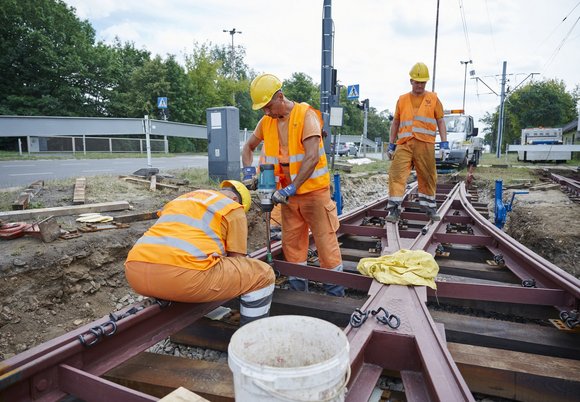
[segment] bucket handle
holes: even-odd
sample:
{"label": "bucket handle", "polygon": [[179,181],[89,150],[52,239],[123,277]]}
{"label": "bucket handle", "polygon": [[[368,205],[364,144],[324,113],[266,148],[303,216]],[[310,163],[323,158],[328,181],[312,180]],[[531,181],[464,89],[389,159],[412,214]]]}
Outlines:
{"label": "bucket handle", "polygon": [[[312,400],[300,399],[293,398],[291,399],[287,396],[271,388],[267,385],[255,379],[253,381],[256,386],[270,395],[274,396],[280,399],[291,402],[312,402]],[[317,399],[314,401],[321,402],[326,402],[330,401],[338,396],[346,386],[350,380],[351,374],[351,365],[347,365],[347,370],[343,384],[334,392],[334,394],[324,399]]]}

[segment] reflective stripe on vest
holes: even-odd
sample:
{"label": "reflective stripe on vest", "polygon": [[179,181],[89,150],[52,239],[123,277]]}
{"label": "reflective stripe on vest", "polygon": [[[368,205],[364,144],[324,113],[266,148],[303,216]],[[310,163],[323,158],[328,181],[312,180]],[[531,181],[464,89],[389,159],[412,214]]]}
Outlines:
{"label": "reflective stripe on vest", "polygon": [[[322,129],[323,122],[319,111],[310,107],[307,103],[295,103],[289,117],[288,128],[288,140],[289,168],[291,180],[294,180],[300,169],[301,163],[305,156],[305,150],[302,144],[302,136],[304,125],[305,115],[308,110],[313,110],[317,115],[320,126]],[[326,156],[321,135],[319,143],[319,159],[314,171],[311,175],[297,190],[297,194],[303,194],[330,186],[330,178]],[[261,123],[264,137],[264,146],[266,158],[276,159],[276,166],[275,171],[276,175],[280,175],[281,169],[278,162],[279,152],[279,143],[277,119],[270,118],[269,116],[264,116]]]}
{"label": "reflective stripe on vest", "polygon": [[411,99],[412,94],[408,93],[401,96],[398,104],[401,117],[399,127],[398,139],[397,143],[403,143],[410,137],[415,137],[420,140],[426,142],[434,143],[437,131],[437,121],[435,118],[435,108],[437,104],[437,97],[435,93],[431,92],[425,92],[423,100],[415,116]]}
{"label": "reflective stripe on vest", "polygon": [[127,261],[140,261],[177,266],[190,269],[205,270],[216,264],[220,257],[227,255],[221,233],[221,223],[224,216],[231,211],[242,206],[224,195],[215,191],[197,190],[177,198],[167,204],[160,213],[160,217],[157,221],[137,242],[128,255]]}

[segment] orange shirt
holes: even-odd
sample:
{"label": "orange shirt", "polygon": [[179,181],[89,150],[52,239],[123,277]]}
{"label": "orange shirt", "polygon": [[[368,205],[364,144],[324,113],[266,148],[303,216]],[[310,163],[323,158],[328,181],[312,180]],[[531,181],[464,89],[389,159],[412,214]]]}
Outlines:
{"label": "orange shirt", "polygon": [[[286,177],[290,177],[289,169],[287,165],[289,162],[288,139],[288,128],[289,116],[282,119],[277,119],[278,127],[280,152],[279,160],[282,165],[283,172]],[[304,126],[302,134],[302,142],[306,139],[313,136],[321,136],[321,127],[316,113],[312,110],[307,110],[305,117]],[[262,141],[264,140],[264,136],[261,124],[263,120],[260,120],[253,134]]]}
{"label": "orange shirt", "polygon": [[224,239],[226,252],[232,252],[244,254],[247,254],[247,246],[248,228],[246,215],[242,207],[230,212],[223,217],[225,218],[221,223],[221,227],[222,239]]}
{"label": "orange shirt", "polygon": [[[420,106],[424,98],[425,94],[421,94],[423,95],[417,96],[411,95],[411,102],[413,106],[413,115],[417,115]],[[435,119],[439,119],[443,118],[444,114],[443,108],[442,104],[438,98],[437,103],[435,109]],[[400,114],[399,101],[397,101],[396,109],[395,112],[394,119],[400,120]]]}

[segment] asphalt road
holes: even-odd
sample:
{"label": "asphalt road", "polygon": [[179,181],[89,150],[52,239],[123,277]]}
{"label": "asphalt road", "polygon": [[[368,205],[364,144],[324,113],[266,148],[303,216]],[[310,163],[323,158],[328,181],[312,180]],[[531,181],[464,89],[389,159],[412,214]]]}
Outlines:
{"label": "asphalt road", "polygon": [[[128,175],[142,168],[147,168],[147,157],[142,158],[102,159],[86,159],[82,160],[74,159],[19,160],[7,161],[0,161],[0,188],[17,187],[26,186],[38,180],[50,180],[74,177],[80,177],[104,175]],[[167,157],[157,157],[151,159],[153,168],[158,168],[161,173],[171,169],[194,168],[208,168],[208,156],[193,155],[191,156]]]}
{"label": "asphalt road", "polygon": [[[60,159],[0,161],[0,188],[24,187],[38,180],[50,180],[67,178],[106,175],[116,176],[121,175],[129,175],[142,168],[147,168],[147,157],[141,158],[99,159]],[[208,169],[208,157],[203,155],[193,155],[189,156],[167,157],[156,157],[151,159],[153,168],[158,168],[161,174],[172,169],[201,168]],[[380,154],[366,153],[368,158],[382,159]],[[254,166],[257,165],[258,157],[254,156]],[[359,153],[358,157],[362,158],[363,154]]]}

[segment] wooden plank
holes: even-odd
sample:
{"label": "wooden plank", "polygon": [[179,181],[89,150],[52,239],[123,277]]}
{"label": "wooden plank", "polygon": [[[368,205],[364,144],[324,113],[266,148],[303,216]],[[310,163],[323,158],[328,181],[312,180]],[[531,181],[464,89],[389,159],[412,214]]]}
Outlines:
{"label": "wooden plank", "polygon": [[362,250],[350,248],[341,247],[340,249],[342,258],[345,260],[354,261],[358,261],[362,258],[373,257],[380,257],[380,251],[372,253],[368,250]]}
{"label": "wooden plank", "polygon": [[132,214],[123,215],[114,217],[114,221],[116,222],[123,223],[129,223],[133,222],[146,220],[157,219],[158,217],[157,212],[159,211],[153,211],[151,212]]}
{"label": "wooden plank", "polygon": [[[125,176],[121,176],[120,179],[123,180],[136,183],[139,183],[151,185],[151,182],[148,180],[131,177]],[[179,190],[179,186],[171,185],[170,184],[156,183],[156,187],[166,188],[174,190]]]}
{"label": "wooden plank", "polygon": [[451,275],[489,280],[507,283],[521,283],[521,280],[505,267],[496,267],[481,263],[455,260],[443,258],[436,258],[436,261],[440,269],[440,273]]}
{"label": "wooden plank", "polygon": [[75,184],[73,198],[73,204],[76,205],[81,204],[85,204],[86,200],[86,178],[82,177],[76,179]]}
{"label": "wooden plank", "polygon": [[233,375],[226,362],[215,362],[149,353],[145,352],[132,358],[105,374],[103,378],[156,397],[163,397],[182,386],[209,400],[217,402],[234,402],[234,394]]}
{"label": "wooden plank", "polygon": [[44,181],[38,180],[29,185],[26,189],[22,191],[12,205],[12,210],[20,210],[27,209],[29,205],[31,199],[41,191],[44,185]]}
{"label": "wooden plank", "polygon": [[23,210],[28,208],[31,197],[32,197],[31,193],[25,192],[21,192],[18,196],[16,200],[13,202],[12,207],[13,210]]}
{"label": "wooden plank", "polygon": [[575,334],[564,333],[555,328],[529,324],[524,324],[472,316],[464,316],[440,311],[430,310],[431,315],[435,321],[444,324],[447,338],[451,342],[463,343],[480,346],[511,350],[526,353],[530,353],[565,358],[580,359],[580,345]]}
{"label": "wooden plank", "polygon": [[[282,315],[303,315],[322,319],[344,328],[349,323],[350,317],[356,308],[361,308],[366,299],[340,298],[312,293],[305,297],[303,293],[287,290],[276,289],[273,298],[270,314],[271,316]],[[214,321],[203,318],[191,325],[171,336],[172,341],[189,345],[209,348],[217,350],[226,351],[230,338],[238,327],[222,321]],[[233,309],[239,308],[237,300],[232,300],[226,304]]]}
{"label": "wooden plank", "polygon": [[209,402],[207,399],[203,398],[191,391],[183,387],[179,387],[179,388],[169,394],[163,398],[158,401],[160,402]]}
{"label": "wooden plank", "polygon": [[129,209],[131,205],[126,201],[118,201],[114,202],[110,202],[90,204],[74,206],[55,207],[49,208],[35,209],[23,211],[14,211],[0,212],[0,219],[22,220],[29,219],[34,219],[43,216],[63,216],[94,212],[100,212],[124,210]]}
{"label": "wooden plank", "polygon": [[571,402],[577,401],[580,394],[580,361],[510,351],[455,343],[447,343],[448,349],[472,392],[477,392],[509,399],[533,402],[544,402],[549,394],[551,400]]}

